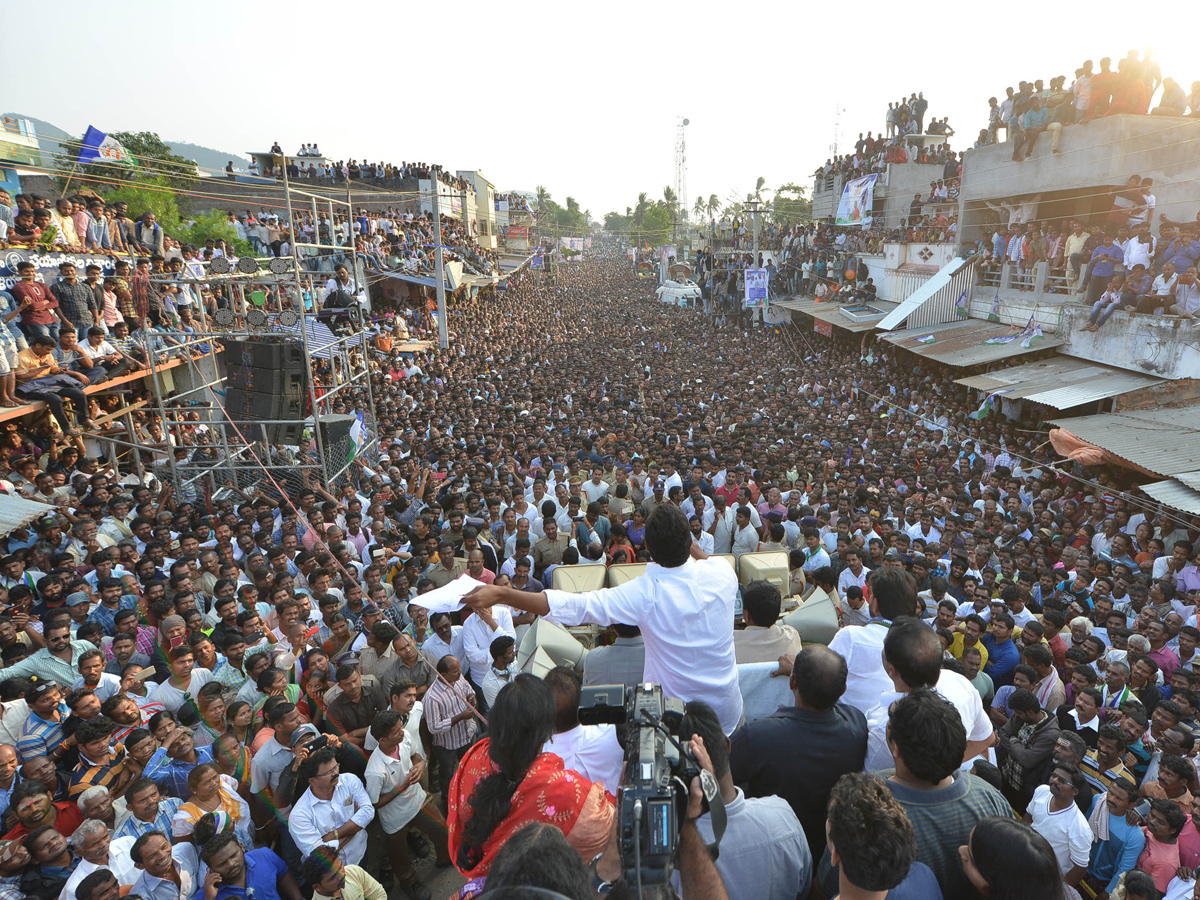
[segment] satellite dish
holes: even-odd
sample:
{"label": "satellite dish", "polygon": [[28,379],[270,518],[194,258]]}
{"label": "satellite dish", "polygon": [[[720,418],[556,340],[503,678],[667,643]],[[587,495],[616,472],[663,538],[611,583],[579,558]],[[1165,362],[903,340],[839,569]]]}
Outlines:
{"label": "satellite dish", "polygon": [[684,118],[682,123],[685,127],[689,124],[689,120],[688,118]]}

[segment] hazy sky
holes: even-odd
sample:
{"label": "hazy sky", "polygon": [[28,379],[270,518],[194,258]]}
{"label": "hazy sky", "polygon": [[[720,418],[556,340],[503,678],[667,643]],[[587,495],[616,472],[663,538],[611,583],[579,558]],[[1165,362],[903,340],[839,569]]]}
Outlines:
{"label": "hazy sky", "polygon": [[995,6],[988,17],[970,6],[923,8],[863,0],[847,10],[778,2],[685,5],[657,3],[559,4],[546,7],[471,1],[431,6],[361,0],[356,3],[165,2],[65,0],[54,5],[10,3],[5,31],[63,42],[50,56],[76,51],[82,58],[9,69],[0,92],[0,107],[44,119],[78,135],[91,123],[104,130],[144,130],[226,151],[266,150],[277,139],[288,152],[312,140],[333,158],[436,162],[452,169],[480,169],[500,190],[546,187],[559,202],[571,194],[596,217],[633,204],[640,190],[656,198],[674,179],[674,141],[677,118],[687,115],[688,197],[747,193],[761,174],[770,188],[792,181],[811,186],[809,173],[831,153],[836,107],[841,105],[841,147],[851,146],[858,133],[882,128],[888,101],[924,90],[931,116],[949,116],[955,149],[967,148],[986,121],[987,98],[1020,81],[1072,74],[1084,58],[1118,57],[1153,42],[1164,73],[1188,87],[1200,72],[1186,29],[1163,28],[1160,16],[1140,32],[1128,26],[1128,4],[1098,2],[1085,13],[1072,6],[1037,6],[1035,22]]}

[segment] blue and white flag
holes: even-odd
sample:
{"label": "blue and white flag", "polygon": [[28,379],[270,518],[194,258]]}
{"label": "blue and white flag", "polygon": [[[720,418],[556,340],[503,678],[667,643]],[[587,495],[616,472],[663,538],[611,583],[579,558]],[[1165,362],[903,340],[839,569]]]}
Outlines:
{"label": "blue and white flag", "polygon": [[964,289],[955,304],[955,312],[957,316],[964,318],[970,317],[969,316],[968,291]]}
{"label": "blue and white flag", "polygon": [[355,422],[351,426],[349,430],[349,445],[346,462],[351,462],[357,455],[364,443],[365,431],[364,420],[362,411],[358,411]]}
{"label": "blue and white flag", "polygon": [[83,139],[76,162],[78,164],[85,164],[96,161],[136,165],[136,161],[116,139],[97,129],[93,126],[89,126]]}

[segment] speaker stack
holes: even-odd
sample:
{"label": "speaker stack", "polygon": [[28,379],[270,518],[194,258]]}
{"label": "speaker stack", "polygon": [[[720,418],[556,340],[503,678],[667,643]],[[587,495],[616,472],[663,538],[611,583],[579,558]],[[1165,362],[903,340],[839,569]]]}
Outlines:
{"label": "speaker stack", "polygon": [[[308,373],[301,344],[297,341],[254,341],[226,340],[224,355],[226,374],[225,406],[229,416],[250,440],[264,440],[269,443],[299,445],[303,431],[308,392]],[[258,425],[265,420],[286,420],[281,424]],[[255,426],[252,433],[244,426]]]}

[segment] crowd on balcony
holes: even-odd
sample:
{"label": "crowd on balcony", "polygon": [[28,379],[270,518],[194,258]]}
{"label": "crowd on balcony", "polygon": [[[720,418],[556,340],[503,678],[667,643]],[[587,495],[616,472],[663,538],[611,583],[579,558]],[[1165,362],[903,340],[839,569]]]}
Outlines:
{"label": "crowd on balcony", "polygon": [[[1160,66],[1148,49],[1141,56],[1133,49],[1126,57],[1118,60],[1116,72],[1112,70],[1112,58],[1101,58],[1097,72],[1092,60],[1086,60],[1075,72],[1075,78],[1068,87],[1066,75],[1051,78],[1047,88],[1045,80],[1021,81],[1016,91],[1008,86],[1004,100],[989,98],[988,124],[975,143],[976,148],[1000,141],[1000,129],[1004,130],[1004,140],[1013,144],[1013,160],[1028,160],[1042,134],[1050,134],[1051,154],[1060,153],[1063,128],[1118,114],[1200,117],[1200,82],[1192,82],[1190,94],[1172,77],[1163,78]],[[1157,94],[1160,101],[1151,107]]]}
{"label": "crowd on balcony", "polygon": [[[3,489],[46,504],[45,514],[0,536],[0,814],[0,886],[29,900],[341,897],[429,899],[437,866],[459,871],[462,899],[541,886],[590,899],[594,880],[621,882],[614,797],[624,754],[612,727],[584,729],[575,714],[581,685],[661,681],[664,693],[686,701],[685,737],[730,811],[717,860],[705,851],[699,789],[681,832],[680,874],[690,898],[796,900],[818,883],[824,896],[1001,897],[1184,896],[1200,856],[1200,836],[1188,813],[1200,787],[1196,773],[1199,521],[1148,501],[1129,474],[1055,458],[1038,414],[970,416],[976,405],[947,369],[891,348],[805,334],[795,327],[741,329],[658,301],[620,262],[567,266],[552,284],[527,276],[479,303],[451,306],[451,347],[413,362],[382,348],[369,362],[379,414],[379,461],[362,459],[338,485],[311,478],[192,498],[125,463],[47,432],[0,431]],[[517,669],[513,653],[526,629],[541,619],[598,622],[606,644],[540,678]],[[829,610],[829,634],[818,640],[780,620],[785,598],[767,581],[739,586],[726,561],[765,549],[787,555],[790,600]],[[556,572],[634,560],[658,562],[617,594],[556,592]],[[743,704],[738,667],[766,663],[793,694],[785,707],[760,715]],[[148,422],[146,437],[185,457],[215,450],[212,432]],[[430,613],[421,597],[465,574],[484,585],[454,614]],[[621,354],[598,390],[596,359]],[[425,315],[410,317],[418,336],[434,326]],[[813,229],[811,250],[837,236]]]}
{"label": "crowd on balcony", "polygon": [[[336,184],[369,184],[397,188],[407,179],[429,180],[436,169],[440,182],[457,191],[474,191],[474,184],[432,163],[404,161],[400,163],[351,159],[334,161],[324,158],[315,144],[302,146],[296,154],[286,159],[277,141],[271,149],[272,162],[264,167],[260,166],[257,160],[252,160],[247,169],[247,174],[281,178],[285,167],[289,179]],[[230,179],[237,177],[232,161],[228,161],[225,172]]]}

